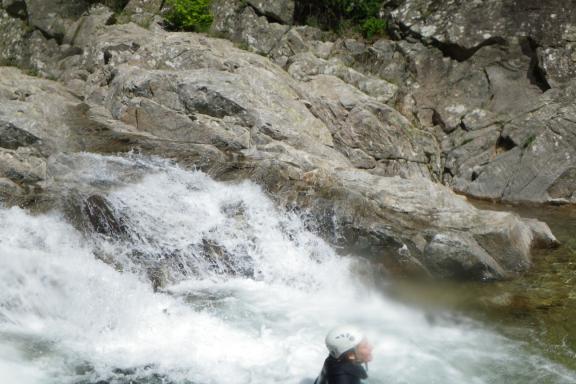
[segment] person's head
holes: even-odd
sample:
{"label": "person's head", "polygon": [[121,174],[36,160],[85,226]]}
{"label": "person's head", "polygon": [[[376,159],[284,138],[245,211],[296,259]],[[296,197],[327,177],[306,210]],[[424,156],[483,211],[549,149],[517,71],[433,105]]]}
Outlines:
{"label": "person's head", "polygon": [[350,360],[359,363],[366,363],[372,361],[372,346],[368,341],[363,333],[356,327],[348,325],[342,325],[331,330],[326,337],[325,342],[331,356],[339,360],[344,359]]}

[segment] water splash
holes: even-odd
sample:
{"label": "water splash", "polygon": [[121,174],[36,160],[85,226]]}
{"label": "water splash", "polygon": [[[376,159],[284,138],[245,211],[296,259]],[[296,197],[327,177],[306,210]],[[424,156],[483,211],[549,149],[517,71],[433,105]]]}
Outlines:
{"label": "water splash", "polygon": [[[326,330],[339,323],[355,323],[367,330],[375,345],[376,362],[370,367],[371,383],[576,383],[576,374],[531,353],[524,347],[463,318],[456,321],[440,317],[432,323],[426,314],[391,301],[361,283],[354,271],[354,258],[340,258],[326,243],[309,231],[297,216],[279,210],[259,188],[249,183],[232,185],[216,182],[200,172],[188,172],[162,160],[81,155],[57,172],[59,182],[90,194],[96,189],[103,195],[125,230],[117,236],[76,229],[61,212],[34,216],[19,208],[0,209],[0,382],[37,383],[293,383],[316,376],[326,353],[322,341]],[[155,292],[149,280],[151,267],[162,270],[166,279]]]}

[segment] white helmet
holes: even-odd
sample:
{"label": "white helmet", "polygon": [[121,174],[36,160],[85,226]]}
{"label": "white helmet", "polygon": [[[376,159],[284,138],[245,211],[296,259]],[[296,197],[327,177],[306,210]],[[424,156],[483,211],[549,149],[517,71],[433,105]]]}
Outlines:
{"label": "white helmet", "polygon": [[331,330],[327,335],[325,341],[327,347],[331,356],[338,359],[345,352],[358,346],[364,338],[364,334],[356,327],[348,325],[342,325],[344,326],[339,326]]}

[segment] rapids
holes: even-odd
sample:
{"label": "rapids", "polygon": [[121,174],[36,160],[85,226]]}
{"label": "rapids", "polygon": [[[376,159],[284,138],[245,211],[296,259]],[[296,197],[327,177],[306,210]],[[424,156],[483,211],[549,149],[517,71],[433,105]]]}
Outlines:
{"label": "rapids", "polygon": [[[305,218],[279,208],[254,183],[223,184],[198,171],[186,171],[166,161],[132,156],[126,158],[85,155],[64,162],[69,169],[57,177],[81,190],[98,184],[110,186],[105,197],[122,223],[123,232],[118,236],[83,230],[59,209],[37,215],[19,208],[0,208],[0,384],[91,383],[295,383],[317,376],[326,354],[322,339],[329,328],[339,323],[354,323],[364,328],[375,346],[375,360],[369,367],[370,383],[480,383],[576,383],[576,373],[542,357],[522,343],[508,339],[476,321],[446,313],[431,314],[388,298],[366,278],[365,265],[352,255],[341,256],[314,233]],[[126,177],[125,169],[138,169],[138,177]],[[152,288],[150,271],[157,276],[158,289]]]}

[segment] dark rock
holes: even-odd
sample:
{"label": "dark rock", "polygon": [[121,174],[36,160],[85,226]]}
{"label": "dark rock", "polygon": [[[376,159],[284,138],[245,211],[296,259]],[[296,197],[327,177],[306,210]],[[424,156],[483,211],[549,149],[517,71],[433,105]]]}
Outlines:
{"label": "dark rock", "polygon": [[22,146],[28,146],[37,143],[40,139],[26,131],[17,127],[11,123],[0,120],[0,147],[14,150]]}
{"label": "dark rock", "polygon": [[113,237],[120,237],[126,234],[127,229],[122,220],[103,196],[97,195],[89,196],[84,203],[83,210],[84,214],[88,217],[94,231],[101,234]]}
{"label": "dark rock", "polygon": [[26,19],[27,15],[27,9],[25,0],[2,0],[1,6],[3,7],[10,16],[22,19]]}
{"label": "dark rock", "polygon": [[226,251],[226,249],[213,241],[212,241],[203,238],[201,246],[202,255],[208,264],[211,271],[220,274],[237,275],[252,278],[254,277],[254,267],[253,262],[248,255],[235,254],[233,255]]}

